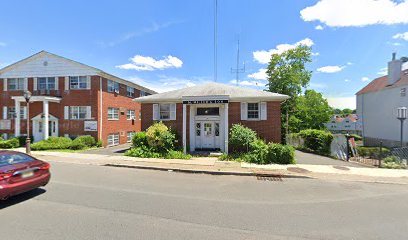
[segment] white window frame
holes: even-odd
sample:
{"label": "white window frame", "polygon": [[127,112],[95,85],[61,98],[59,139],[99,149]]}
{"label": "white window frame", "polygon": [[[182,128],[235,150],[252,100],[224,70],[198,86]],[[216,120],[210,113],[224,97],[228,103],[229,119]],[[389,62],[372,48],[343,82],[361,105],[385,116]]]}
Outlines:
{"label": "white window frame", "polygon": [[134,97],[135,89],[135,88],[128,86],[127,86],[126,90],[127,88],[127,96],[130,97]]}
{"label": "white window frame", "polygon": [[[82,120],[87,119],[87,114],[88,116],[87,110],[87,106],[70,106],[69,109],[69,119],[72,120]],[[81,114],[85,114],[83,118],[82,119]]]}
{"label": "white window frame", "polygon": [[[162,120],[166,120],[164,121],[171,120],[171,104],[169,103],[165,103],[163,104],[159,104],[159,119]],[[168,112],[168,118],[164,118],[162,117],[162,113],[165,113]],[[163,106],[168,106],[168,110],[162,110],[162,106],[165,107]]]}
{"label": "white window frame", "polygon": [[[15,107],[8,107],[7,110],[7,119],[14,119],[16,118]],[[25,110],[26,112],[25,108],[26,108],[25,106],[21,106],[20,109],[20,119],[26,119]]]}
{"label": "white window frame", "polygon": [[[69,76],[69,89],[77,90],[81,90],[89,88],[88,87],[88,81],[87,76]],[[82,88],[81,86],[82,84]]]}
{"label": "white window frame", "polygon": [[119,108],[109,107],[108,110],[108,120],[119,120]]}
{"label": "white window frame", "polygon": [[[38,77],[37,80],[37,89],[40,90],[56,90],[57,86],[57,82],[56,84],[58,78],[56,77]],[[45,78],[45,89],[40,88],[41,84],[41,80],[44,80]],[[53,80],[53,88],[50,88],[51,83]]]}
{"label": "white window frame", "polygon": [[128,109],[127,112],[127,120],[135,120],[136,118],[135,114],[135,110]]}
{"label": "white window frame", "polygon": [[133,137],[135,134],[135,132],[133,131],[129,131],[131,132],[127,132],[127,142],[129,142],[127,143],[132,142]]}
{"label": "white window frame", "polygon": [[[260,109],[261,107],[259,102],[248,102],[247,105],[247,120],[260,120],[261,109]],[[250,104],[255,104],[259,107],[258,108],[257,110],[250,110],[249,107]],[[250,116],[250,112],[256,112],[258,113],[258,117],[257,118],[251,117]]]}
{"label": "white window frame", "polygon": [[109,134],[108,137],[108,142],[107,140],[108,146],[112,146],[119,145],[120,143],[120,137],[119,133],[115,133],[113,134]]}
{"label": "white window frame", "polygon": [[112,80],[108,80],[108,92],[115,92],[119,93],[119,89],[120,87],[119,83]]}
{"label": "white window frame", "polygon": [[[24,78],[8,78],[7,81],[7,89],[10,91],[20,91],[25,89],[25,83],[26,79]],[[14,88],[11,87],[14,86]]]}

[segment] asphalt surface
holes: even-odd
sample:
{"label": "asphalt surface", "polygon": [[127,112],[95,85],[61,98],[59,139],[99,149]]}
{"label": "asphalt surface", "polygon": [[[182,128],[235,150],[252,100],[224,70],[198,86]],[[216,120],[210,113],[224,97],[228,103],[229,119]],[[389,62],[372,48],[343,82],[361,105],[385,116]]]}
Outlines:
{"label": "asphalt surface", "polygon": [[328,181],[308,179],[282,179],[274,178],[269,181],[259,180],[254,177],[216,176],[108,167],[80,164],[52,163],[52,182],[44,188],[8,200],[0,204],[0,215],[2,219],[0,226],[1,235],[7,239],[53,239],[225,239],[403,239],[407,239],[408,219],[408,187],[404,185],[376,184],[372,183]]}
{"label": "asphalt surface", "polygon": [[131,145],[129,142],[128,144],[124,144],[110,147],[95,149],[93,149],[82,152],[80,153],[89,154],[97,154],[106,155],[119,156],[123,156],[124,153],[129,149],[130,149]]}
{"label": "asphalt surface", "polygon": [[296,150],[295,153],[296,164],[302,164],[323,165],[332,165],[341,166],[360,167],[365,167],[359,164],[345,161],[331,158],[314,154],[303,152]]}

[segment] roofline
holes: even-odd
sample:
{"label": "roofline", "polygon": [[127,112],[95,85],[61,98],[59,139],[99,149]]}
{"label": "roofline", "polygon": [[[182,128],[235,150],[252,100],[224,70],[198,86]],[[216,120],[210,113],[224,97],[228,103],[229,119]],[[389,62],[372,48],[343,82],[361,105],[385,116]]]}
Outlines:
{"label": "roofline", "polygon": [[[278,102],[276,101],[282,102],[290,98],[291,97],[287,96],[283,95],[283,96],[262,97],[245,97],[233,98],[229,98],[229,102],[235,102],[254,101],[273,101]],[[142,97],[133,99],[133,101],[140,103],[163,103],[167,102],[178,103],[182,103],[184,99],[176,98],[171,98],[155,99],[151,99],[150,96],[145,96],[147,97]]]}
{"label": "roofline", "polygon": [[157,92],[148,88],[144,87],[140,85],[125,79],[120,78],[111,74],[107,73],[100,69],[91,66],[71,59],[52,53],[43,50],[39,52],[32,55],[21,60],[11,64],[5,67],[0,69],[0,73],[10,70],[19,65],[22,64],[32,58],[37,56],[41,56],[43,54],[49,54],[56,57],[72,62],[76,64],[79,64],[92,69],[99,75],[103,77],[118,81],[124,83],[129,83],[135,86],[136,86],[142,90],[151,94],[156,94]]}

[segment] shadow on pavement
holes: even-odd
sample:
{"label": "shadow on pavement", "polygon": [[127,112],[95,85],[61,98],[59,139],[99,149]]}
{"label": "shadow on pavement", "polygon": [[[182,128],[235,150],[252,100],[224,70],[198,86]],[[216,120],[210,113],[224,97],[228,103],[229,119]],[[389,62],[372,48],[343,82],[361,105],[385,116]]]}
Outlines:
{"label": "shadow on pavement", "polygon": [[18,204],[36,197],[46,192],[46,190],[41,188],[37,188],[28,192],[17,195],[10,198],[6,200],[2,201],[0,201],[0,210],[5,208],[10,207],[16,204]]}

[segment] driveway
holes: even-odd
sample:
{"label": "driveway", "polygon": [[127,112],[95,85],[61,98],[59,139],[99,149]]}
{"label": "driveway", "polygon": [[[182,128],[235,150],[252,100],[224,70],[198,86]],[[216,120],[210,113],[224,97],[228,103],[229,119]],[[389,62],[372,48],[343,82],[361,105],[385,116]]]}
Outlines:
{"label": "driveway", "polygon": [[118,156],[122,156],[131,146],[131,144],[129,142],[128,144],[124,144],[110,147],[95,149],[90,150],[82,152],[80,153],[89,154],[96,154]]}
{"label": "driveway", "polygon": [[295,157],[297,164],[301,164],[322,165],[333,165],[340,166],[361,167],[365,167],[361,165],[356,163],[348,162],[331,158],[313,154],[309,153],[307,153],[296,150],[295,155]]}

